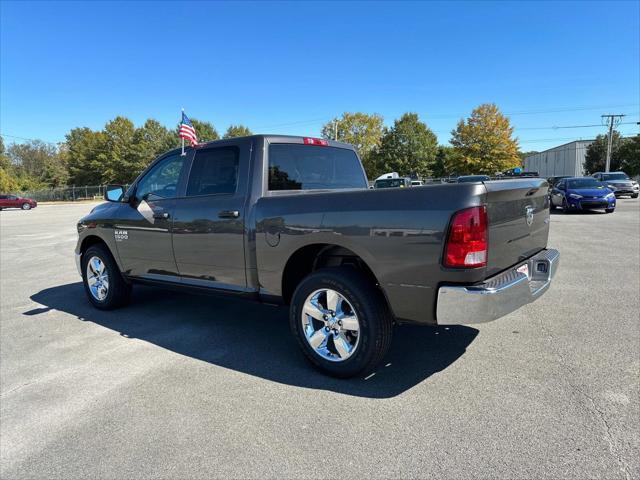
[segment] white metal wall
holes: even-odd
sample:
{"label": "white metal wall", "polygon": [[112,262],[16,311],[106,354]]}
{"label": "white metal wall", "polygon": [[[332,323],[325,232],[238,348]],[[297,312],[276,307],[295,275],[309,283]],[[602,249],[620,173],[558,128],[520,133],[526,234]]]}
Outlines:
{"label": "white metal wall", "polygon": [[593,141],[575,141],[568,144],[559,146],[530,156],[525,158],[524,167],[524,171],[537,171],[541,177],[547,177],[565,175],[576,176],[580,176],[584,175],[583,165],[587,149]]}

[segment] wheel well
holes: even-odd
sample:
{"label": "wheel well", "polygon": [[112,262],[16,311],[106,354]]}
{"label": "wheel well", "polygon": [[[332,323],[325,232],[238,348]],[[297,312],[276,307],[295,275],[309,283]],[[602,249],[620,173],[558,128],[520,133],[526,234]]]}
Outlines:
{"label": "wheel well", "polygon": [[327,244],[312,244],[299,249],[290,257],[285,266],[282,279],[282,297],[285,304],[289,304],[295,290],[299,284],[307,275],[320,268],[329,267],[347,266],[355,268],[363,272],[376,286],[378,282],[372,271],[362,258],[349,249],[335,245]]}
{"label": "wheel well", "polygon": [[93,235],[86,237],[83,241],[81,245],[80,251],[82,254],[90,247],[97,244],[103,244],[108,250],[108,247],[104,241],[100,237]]}

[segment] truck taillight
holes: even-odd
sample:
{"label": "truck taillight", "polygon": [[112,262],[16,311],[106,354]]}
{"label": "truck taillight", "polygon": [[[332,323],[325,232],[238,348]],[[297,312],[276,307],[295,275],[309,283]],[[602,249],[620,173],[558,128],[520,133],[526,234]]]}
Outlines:
{"label": "truck taillight", "polygon": [[328,141],[324,139],[305,137],[303,140],[305,144],[309,145],[328,146]]}
{"label": "truck taillight", "polygon": [[444,267],[464,268],[485,267],[487,263],[488,244],[487,239],[487,219],[486,206],[478,206],[462,210],[454,214],[450,227],[445,248]]}

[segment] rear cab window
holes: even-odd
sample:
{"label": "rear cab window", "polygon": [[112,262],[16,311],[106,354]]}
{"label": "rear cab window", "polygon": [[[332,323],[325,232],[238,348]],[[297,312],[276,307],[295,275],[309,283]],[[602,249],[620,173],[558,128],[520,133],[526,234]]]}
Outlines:
{"label": "rear cab window", "polygon": [[368,185],[365,174],[355,151],[338,147],[298,144],[274,143],[269,145],[268,162],[268,191],[312,190],[361,189],[366,189]]}

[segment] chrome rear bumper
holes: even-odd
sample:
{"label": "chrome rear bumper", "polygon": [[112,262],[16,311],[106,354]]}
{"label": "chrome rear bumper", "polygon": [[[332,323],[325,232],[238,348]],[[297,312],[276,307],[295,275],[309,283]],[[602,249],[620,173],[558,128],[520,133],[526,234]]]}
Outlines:
{"label": "chrome rear bumper", "polygon": [[[548,289],[559,265],[559,251],[552,249],[542,251],[510,270],[493,277],[478,285],[470,286],[443,286],[439,288],[437,301],[436,312],[437,323],[441,325],[485,323],[500,318],[537,299]],[[515,269],[528,264],[529,276]]]}

